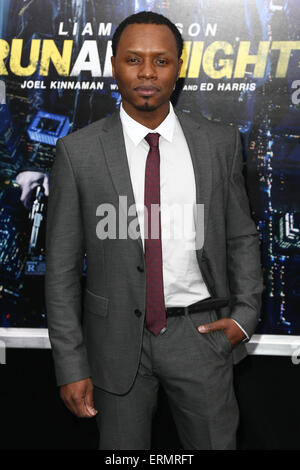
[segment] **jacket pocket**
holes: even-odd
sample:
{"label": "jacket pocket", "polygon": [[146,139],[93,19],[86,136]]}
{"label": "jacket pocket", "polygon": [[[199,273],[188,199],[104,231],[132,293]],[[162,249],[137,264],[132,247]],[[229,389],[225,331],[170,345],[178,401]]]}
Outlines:
{"label": "jacket pocket", "polygon": [[83,304],[84,308],[84,312],[87,312],[103,317],[107,316],[108,312],[108,307],[109,299],[95,294],[86,288],[85,287],[84,294],[84,300]]}

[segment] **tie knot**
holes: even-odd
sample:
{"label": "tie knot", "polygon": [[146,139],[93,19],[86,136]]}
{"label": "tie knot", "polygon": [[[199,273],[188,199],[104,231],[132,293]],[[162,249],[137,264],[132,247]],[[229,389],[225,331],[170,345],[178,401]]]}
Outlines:
{"label": "tie knot", "polygon": [[160,135],[159,133],[148,133],[145,138],[145,139],[148,143],[150,146],[150,148],[157,147],[158,147],[158,143]]}

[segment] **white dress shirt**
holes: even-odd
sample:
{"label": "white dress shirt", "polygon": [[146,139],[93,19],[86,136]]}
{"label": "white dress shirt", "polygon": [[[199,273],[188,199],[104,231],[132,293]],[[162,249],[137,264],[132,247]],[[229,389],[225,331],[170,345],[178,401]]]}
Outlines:
{"label": "white dress shirt", "polygon": [[[166,307],[177,306],[186,306],[211,296],[210,295],[202,278],[196,256],[196,251],[191,249],[191,243],[195,243],[195,231],[193,213],[192,209],[196,202],[196,194],[194,174],[190,153],[180,125],[170,102],[170,111],[164,121],[154,130],[147,128],[130,117],[121,104],[120,115],[122,123],[128,161],[142,240],[144,245],[144,190],[146,161],[149,150],[149,145],[144,138],[149,132],[159,133],[160,169],[161,226],[164,297]],[[185,204],[185,215],[181,215]]]}
{"label": "white dress shirt", "polygon": [[160,169],[161,226],[164,297],[166,307],[178,306],[187,306],[210,296],[201,274],[196,256],[195,243],[195,226],[193,212],[196,202],[196,192],[194,171],[190,153],[187,143],[178,119],[170,102],[169,113],[162,123],[154,130],[148,128],[136,121],[127,114],[121,104],[120,113],[130,173],[143,245],[144,245],[144,192],[146,159],[149,151],[149,145],[144,138],[150,132],[159,133]]}

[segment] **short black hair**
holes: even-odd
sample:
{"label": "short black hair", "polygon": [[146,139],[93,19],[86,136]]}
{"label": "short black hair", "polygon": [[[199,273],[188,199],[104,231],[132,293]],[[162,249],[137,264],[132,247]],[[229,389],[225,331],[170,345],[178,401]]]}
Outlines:
{"label": "short black hair", "polygon": [[117,27],[113,35],[112,40],[112,48],[113,56],[116,56],[117,47],[122,33],[127,26],[133,24],[147,24],[166,25],[171,30],[174,35],[176,41],[178,52],[178,58],[180,58],[182,54],[183,46],[183,39],[178,29],[175,24],[170,21],[169,19],[162,15],[154,12],[148,11],[143,11],[132,15],[124,19]]}

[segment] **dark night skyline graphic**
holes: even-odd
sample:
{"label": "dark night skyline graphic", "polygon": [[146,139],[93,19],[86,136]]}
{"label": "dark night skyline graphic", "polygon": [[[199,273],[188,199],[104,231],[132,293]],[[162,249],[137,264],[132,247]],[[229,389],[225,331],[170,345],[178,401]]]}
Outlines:
{"label": "dark night skyline graphic", "polygon": [[[207,118],[237,125],[241,133],[244,151],[244,170],[252,213],[260,233],[261,253],[265,287],[261,319],[256,333],[300,335],[300,208],[299,187],[300,133],[299,104],[291,99],[295,82],[299,76],[300,52],[295,50],[291,53],[286,75],[282,79],[274,76],[279,54],[269,53],[263,78],[254,78],[253,66],[248,66],[243,79],[225,78],[215,80],[208,78],[201,69],[199,77],[181,79],[181,86],[197,85],[198,91],[176,90],[173,97],[177,107],[189,113],[201,112]],[[86,81],[90,83],[103,81],[103,89],[50,89],[50,81],[61,79],[52,65],[48,75],[41,77],[38,70],[30,77],[21,77],[11,73],[0,77],[6,83],[7,103],[0,108],[0,327],[47,327],[43,290],[45,263],[45,222],[47,210],[47,182],[55,154],[55,143],[58,138],[112,113],[120,103],[120,96],[113,86],[113,77],[92,77],[88,70],[66,80],[76,83]],[[188,1],[184,10],[181,1],[120,1],[116,2],[75,0],[9,0],[0,5],[0,36],[10,44],[13,38],[23,38],[22,66],[27,63],[33,39],[54,39],[60,49],[66,36],[57,36],[60,22],[71,31],[71,23],[78,22],[78,33],[71,37],[74,41],[71,68],[85,40],[96,38],[101,59],[105,58],[107,44],[117,24],[133,12],[151,10],[164,14],[177,23],[182,23],[184,40],[204,41],[206,46],[216,40],[229,42],[236,52],[241,41],[251,41],[250,54],[256,54],[259,41],[299,41],[299,7],[296,0],[231,0],[224,2],[217,0]],[[100,23],[112,23],[110,37],[84,36],[80,33],[89,21],[96,32]],[[21,88],[25,79],[43,81],[45,88]],[[192,38],[186,35],[192,23],[199,25],[199,34]],[[217,24],[216,36],[204,35],[208,24]],[[209,82],[215,83],[212,91],[199,91],[200,85]],[[216,86],[220,81],[232,91],[218,90]],[[248,86],[233,91],[233,83],[243,83]],[[228,17],[228,5],[232,2],[232,15]],[[85,270],[83,263],[83,283]]]}

